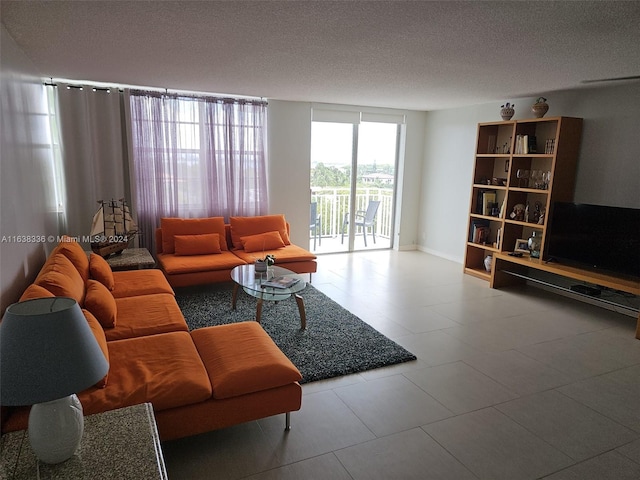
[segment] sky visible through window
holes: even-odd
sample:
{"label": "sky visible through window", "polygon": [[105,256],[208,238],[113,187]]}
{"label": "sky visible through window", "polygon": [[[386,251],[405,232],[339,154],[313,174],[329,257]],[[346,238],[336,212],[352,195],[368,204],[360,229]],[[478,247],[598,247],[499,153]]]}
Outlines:
{"label": "sky visible through window", "polygon": [[[352,159],[352,143],[353,137],[351,124],[320,122],[313,122],[312,127],[311,160],[312,168],[319,163],[329,166],[344,167],[350,167]],[[364,122],[359,125],[358,165],[386,165],[387,169],[395,167],[397,124]]]}

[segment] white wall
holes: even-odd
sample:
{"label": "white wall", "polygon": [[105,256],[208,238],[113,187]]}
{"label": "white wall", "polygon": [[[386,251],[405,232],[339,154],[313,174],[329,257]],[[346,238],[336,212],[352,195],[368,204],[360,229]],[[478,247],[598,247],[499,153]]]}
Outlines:
{"label": "white wall", "polygon": [[268,136],[270,213],[284,213],[291,226],[291,242],[304,247],[308,245],[309,232],[310,172],[311,116],[311,103],[270,100],[268,108]]}
{"label": "white wall", "polygon": [[[1,132],[0,173],[0,258],[0,310],[4,311],[6,307],[17,300],[27,284],[33,280],[55,242],[41,241],[39,237],[57,236],[57,219],[51,179],[50,156],[46,111],[43,83],[35,67],[15,43],[3,26],[0,26],[1,63],[0,68],[0,128]],[[20,240],[32,240],[18,242],[15,237],[28,237]]]}
{"label": "white wall", "polygon": [[[301,246],[308,245],[309,238],[310,164],[312,103],[270,100],[268,109],[269,175],[270,213],[284,213],[291,225],[291,241]],[[396,249],[414,249],[417,243],[417,219],[420,206],[419,197],[420,182],[424,148],[424,135],[426,114],[422,112],[401,111],[406,115],[405,136],[402,147],[404,151],[404,163],[398,168],[398,183],[399,195],[396,214]],[[389,113],[398,114],[398,110],[351,106],[326,105],[327,108],[374,113]]]}
{"label": "white wall", "polygon": [[399,250],[411,250],[416,249],[419,242],[418,221],[421,204],[421,180],[423,169],[423,154],[425,146],[426,112],[411,111],[406,113],[406,117],[404,145],[400,145],[404,150],[404,162],[399,166],[397,175],[398,179],[398,198],[396,204],[395,233],[396,237],[394,247]]}
{"label": "white wall", "polygon": [[[540,94],[547,98],[550,108],[546,116],[570,116],[584,118],[574,200],[578,202],[640,208],[640,193],[637,188],[640,175],[640,147],[638,126],[640,122],[640,89],[637,82],[629,84]],[[500,104],[494,103],[461,108],[427,112],[424,165],[421,184],[422,194],[418,224],[420,249],[463,263],[477,125],[480,122],[499,121]],[[516,104],[514,119],[531,118],[530,107],[538,96],[519,99],[505,99]]]}
{"label": "white wall", "polygon": [[554,98],[544,95],[549,101],[553,100],[553,114],[580,117],[584,118],[581,149],[576,182],[575,201],[581,203],[590,203],[635,208],[640,208],[640,86],[638,82],[614,87],[568,91]]}

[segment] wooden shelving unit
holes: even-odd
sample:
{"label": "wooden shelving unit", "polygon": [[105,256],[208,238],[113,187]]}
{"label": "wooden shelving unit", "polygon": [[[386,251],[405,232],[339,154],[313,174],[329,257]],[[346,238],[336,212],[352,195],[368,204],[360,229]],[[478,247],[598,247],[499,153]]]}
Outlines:
{"label": "wooden shelving unit", "polygon": [[[482,123],[478,124],[476,149],[470,203],[464,267],[465,273],[489,281],[492,289],[529,281],[535,281],[534,271],[546,273],[602,286],[640,296],[640,281],[546,262],[545,249],[547,242],[547,214],[553,201],[573,202],[576,172],[583,119],[568,117],[552,117],[538,119]],[[516,240],[527,240],[535,230],[541,241],[540,258],[534,258],[525,253],[521,258],[507,255],[515,250]],[[550,179],[538,186],[531,176],[526,180],[518,177],[518,170],[550,172]],[[487,210],[484,206],[487,192],[495,196],[496,209]],[[529,206],[527,218],[513,215],[516,205]],[[473,234],[479,225],[486,226],[486,235],[477,237]],[[485,270],[484,261],[489,254],[493,258],[491,271]],[[640,314],[637,321],[636,338],[640,339]],[[535,136],[535,146],[527,140]],[[536,215],[536,205],[540,211]]]}
{"label": "wooden shelving unit", "polygon": [[[552,201],[572,201],[583,119],[568,117],[552,117],[536,119],[482,123],[478,125],[475,159],[471,192],[464,267],[466,273],[489,281],[492,273],[485,269],[484,260],[489,255],[512,252],[518,239],[528,239],[534,231],[541,239],[540,259],[544,256],[547,216]],[[533,170],[551,174],[548,179],[532,178],[531,174]],[[527,215],[515,216],[516,206],[522,206]],[[518,178],[518,172],[529,171],[529,178]]]}

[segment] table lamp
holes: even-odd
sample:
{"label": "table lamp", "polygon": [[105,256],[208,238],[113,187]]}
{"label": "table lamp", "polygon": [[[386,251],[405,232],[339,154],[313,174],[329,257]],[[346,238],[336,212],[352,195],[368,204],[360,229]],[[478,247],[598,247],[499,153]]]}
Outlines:
{"label": "table lamp", "polygon": [[0,404],[6,406],[33,405],[30,412],[28,426],[29,439],[34,452],[40,461],[52,464],[62,462],[73,456],[80,442],[84,428],[83,409],[75,393],[84,390],[96,383],[106,375],[109,366],[77,302],[71,298],[53,297],[29,300],[9,305],[0,326]]}

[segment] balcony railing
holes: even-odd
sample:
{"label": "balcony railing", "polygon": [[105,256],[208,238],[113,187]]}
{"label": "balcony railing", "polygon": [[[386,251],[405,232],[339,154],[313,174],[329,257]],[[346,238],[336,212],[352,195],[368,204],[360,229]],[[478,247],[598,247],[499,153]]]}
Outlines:
{"label": "balcony railing", "polygon": [[[349,212],[349,202],[350,196],[349,189],[341,187],[312,187],[312,202],[317,202],[317,212],[320,217],[320,223],[319,234],[322,238],[327,237],[336,237],[341,234],[345,217]],[[356,190],[356,211],[366,211],[369,201],[374,200],[381,200],[376,216],[376,235],[387,239],[391,237],[392,226],[393,188],[372,187],[368,188],[361,187]]]}

